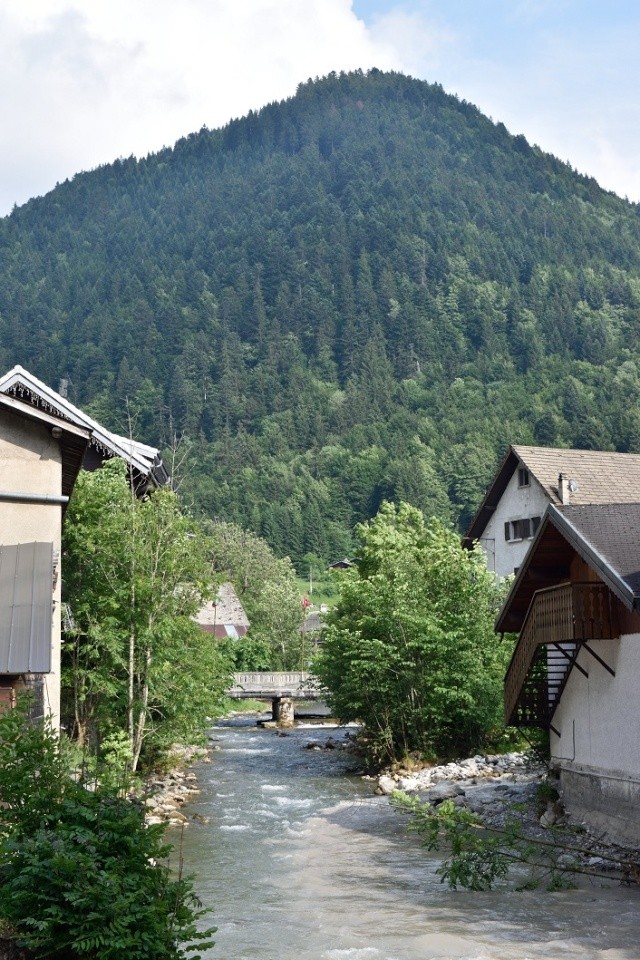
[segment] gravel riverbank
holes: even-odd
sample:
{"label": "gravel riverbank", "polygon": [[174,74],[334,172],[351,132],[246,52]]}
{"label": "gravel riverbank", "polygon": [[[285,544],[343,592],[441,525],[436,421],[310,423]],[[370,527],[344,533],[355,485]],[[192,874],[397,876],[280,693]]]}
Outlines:
{"label": "gravel riverbank", "polygon": [[395,791],[420,795],[425,802],[435,806],[447,799],[477,815],[486,826],[493,829],[501,829],[508,820],[518,819],[526,837],[546,844],[550,842],[557,846],[559,867],[577,865],[581,871],[635,884],[640,882],[640,856],[638,850],[630,850],[610,843],[589,829],[587,824],[572,819],[566,814],[555,789],[555,781],[548,779],[547,766],[522,753],[509,753],[502,755],[479,755],[459,761],[412,771],[385,772],[377,778],[376,793],[388,795]]}
{"label": "gravel riverbank", "polygon": [[190,818],[182,812],[182,807],[200,792],[196,774],[187,769],[194,763],[210,763],[209,750],[215,749],[212,742],[209,748],[174,746],[171,752],[172,767],[168,772],[150,777],[145,781],[145,793],[143,801],[147,808],[146,821],[149,825],[163,823],[179,826],[188,824],[190,819],[197,819],[195,814]]}

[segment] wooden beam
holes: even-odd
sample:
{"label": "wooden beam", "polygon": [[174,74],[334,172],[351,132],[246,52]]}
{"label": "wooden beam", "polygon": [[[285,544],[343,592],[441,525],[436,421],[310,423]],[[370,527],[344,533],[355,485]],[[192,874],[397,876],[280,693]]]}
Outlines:
{"label": "wooden beam", "polygon": [[585,642],[582,643],[582,648],[586,650],[605,669],[611,674],[611,676],[615,677],[615,671]]}

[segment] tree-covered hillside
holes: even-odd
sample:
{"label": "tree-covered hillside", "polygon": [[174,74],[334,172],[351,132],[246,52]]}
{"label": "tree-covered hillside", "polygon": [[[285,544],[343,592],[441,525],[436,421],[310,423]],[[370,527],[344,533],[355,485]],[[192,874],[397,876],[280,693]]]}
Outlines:
{"label": "tree-covered hillside", "polygon": [[638,210],[434,85],[372,70],[302,84],[296,96],[213,132],[204,130],[141,162],[130,158],[79,176],[0,221],[0,369],[20,363],[54,386],[66,376],[72,400],[120,430],[126,397],[135,414],[137,437],[165,444],[175,432],[191,439],[191,463],[184,486],[203,513],[250,527],[299,563],[307,552],[331,559],[349,552],[352,524],[372,516],[383,498],[401,499],[464,526],[509,441],[640,451],[638,340],[640,336],[640,219]]}

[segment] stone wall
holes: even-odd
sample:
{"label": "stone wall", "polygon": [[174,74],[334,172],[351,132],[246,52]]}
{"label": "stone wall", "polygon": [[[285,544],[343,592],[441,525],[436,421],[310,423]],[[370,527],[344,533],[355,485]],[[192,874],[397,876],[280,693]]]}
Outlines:
{"label": "stone wall", "polygon": [[640,846],[640,781],[630,778],[628,774],[611,772],[563,761],[555,764],[560,773],[560,790],[562,801],[572,817],[585,821],[591,830],[611,842],[631,847]]}

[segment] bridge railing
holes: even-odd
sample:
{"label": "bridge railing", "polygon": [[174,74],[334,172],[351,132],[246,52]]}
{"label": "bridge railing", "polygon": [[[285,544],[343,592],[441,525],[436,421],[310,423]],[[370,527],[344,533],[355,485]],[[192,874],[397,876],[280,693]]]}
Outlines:
{"label": "bridge railing", "polygon": [[287,697],[302,699],[322,699],[324,693],[311,673],[305,672],[245,672],[234,674],[233,686],[226,691],[226,695],[234,699],[249,698],[264,698]]}

